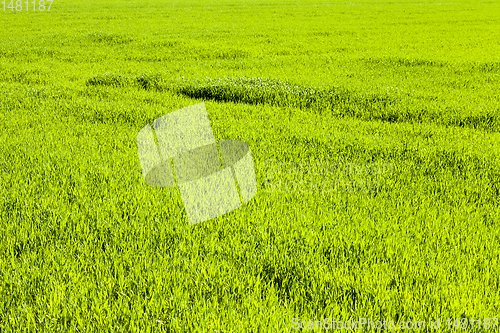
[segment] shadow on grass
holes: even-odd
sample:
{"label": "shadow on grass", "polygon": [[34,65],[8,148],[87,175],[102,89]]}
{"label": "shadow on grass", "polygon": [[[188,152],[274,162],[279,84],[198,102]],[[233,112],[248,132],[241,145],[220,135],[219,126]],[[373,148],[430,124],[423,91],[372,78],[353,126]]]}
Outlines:
{"label": "shadow on grass", "polygon": [[[380,121],[392,123],[412,122],[410,123],[431,122],[443,125],[481,129],[495,133],[500,127],[499,113],[493,109],[480,114],[467,114],[451,112],[439,112],[425,108],[413,107],[409,104],[411,97],[400,92],[391,93],[387,92],[357,92],[341,87],[319,88],[293,84],[289,82],[266,78],[249,78],[245,77],[189,80],[183,80],[179,82],[170,82],[159,74],[145,74],[137,76],[131,76],[109,73],[105,73],[87,79],[87,86],[106,86],[119,87],[134,86],[141,89],[159,91],[168,91],[191,98],[224,102],[243,103],[253,105],[268,105],[282,107],[303,109],[313,113],[339,118],[346,117],[356,118],[368,121]],[[409,66],[415,64],[410,61]],[[416,65],[422,64],[416,61]]]}

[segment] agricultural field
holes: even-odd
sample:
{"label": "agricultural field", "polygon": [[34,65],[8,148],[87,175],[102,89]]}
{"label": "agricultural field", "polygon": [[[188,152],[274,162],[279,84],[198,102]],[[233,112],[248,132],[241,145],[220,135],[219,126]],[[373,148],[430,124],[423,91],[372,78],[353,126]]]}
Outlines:
{"label": "agricultural field", "polygon": [[[0,332],[283,332],[332,330],[356,321],[358,331],[379,332],[383,321],[387,330],[500,332],[500,5],[492,1],[401,1],[241,0],[97,1],[65,0],[26,2],[5,0],[0,9]],[[189,225],[178,188],[149,187],[144,181],[138,156],[137,133],[147,124],[167,113],[204,102],[216,140],[238,140],[249,143],[259,191],[248,203],[231,212],[202,223]]]}

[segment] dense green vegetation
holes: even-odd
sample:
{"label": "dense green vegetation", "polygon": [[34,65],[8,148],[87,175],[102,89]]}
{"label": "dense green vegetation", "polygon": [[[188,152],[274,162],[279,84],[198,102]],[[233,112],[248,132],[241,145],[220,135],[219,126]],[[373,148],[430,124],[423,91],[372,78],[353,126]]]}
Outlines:
{"label": "dense green vegetation", "polygon": [[[441,319],[443,331],[448,331],[448,319],[473,320],[500,317],[500,131],[500,5],[493,2],[425,2],[237,1],[101,2],[55,0],[49,12],[0,10],[0,286],[0,331],[85,331],[258,332],[293,330],[294,317],[306,322],[323,319],[417,321]],[[259,192],[248,204],[219,218],[189,226],[178,189],[148,187],[143,180],[136,147],[137,132],[146,124],[166,113],[204,101],[217,140],[243,140],[251,146]]]}

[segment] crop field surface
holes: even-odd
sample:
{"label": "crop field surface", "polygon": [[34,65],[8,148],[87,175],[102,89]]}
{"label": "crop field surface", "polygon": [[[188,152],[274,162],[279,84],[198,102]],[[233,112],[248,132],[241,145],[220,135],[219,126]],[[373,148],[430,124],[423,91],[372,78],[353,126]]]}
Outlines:
{"label": "crop field surface", "polygon": [[[346,331],[348,321],[359,326],[353,331],[500,332],[500,3],[496,1],[396,1],[242,0],[96,1],[64,0],[26,2],[6,0],[0,8],[0,332],[245,332]],[[141,128],[168,113],[204,102],[216,140],[239,140],[249,144],[254,166],[257,192],[249,202],[228,213],[198,224],[189,224],[179,188],[152,187],[144,182],[136,139]]]}

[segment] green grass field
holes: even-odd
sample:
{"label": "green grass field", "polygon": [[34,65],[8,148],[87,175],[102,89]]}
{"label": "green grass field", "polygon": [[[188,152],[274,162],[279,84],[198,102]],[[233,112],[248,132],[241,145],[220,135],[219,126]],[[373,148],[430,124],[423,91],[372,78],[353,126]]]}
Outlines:
{"label": "green grass field", "polygon": [[[108,2],[72,0],[54,2],[43,11],[7,0],[0,14],[0,332],[152,332],[276,332],[308,330],[313,321],[384,320],[400,323],[424,321],[418,332],[500,332],[500,202],[500,3],[468,0],[458,2],[370,1],[213,0],[131,1]],[[225,215],[196,225],[189,225],[178,189],[149,187],[143,180],[136,143],[137,133],[147,123],[170,112],[204,101],[216,139],[248,142],[254,161],[258,192],[248,204]],[[430,321],[441,320],[441,329],[430,329]],[[363,332],[381,331],[364,325]]]}

